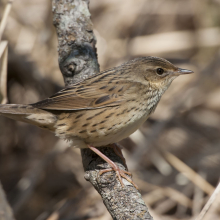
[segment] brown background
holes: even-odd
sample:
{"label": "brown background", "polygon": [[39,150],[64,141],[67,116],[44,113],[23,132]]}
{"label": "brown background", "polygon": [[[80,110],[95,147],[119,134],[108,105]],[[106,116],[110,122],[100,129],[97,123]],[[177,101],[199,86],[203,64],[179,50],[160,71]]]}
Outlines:
{"label": "brown background", "polygon": [[[199,174],[214,187],[218,184],[220,169],[220,49],[220,0],[214,0],[153,0],[104,0],[100,1],[91,0],[90,8],[95,34],[97,38],[98,58],[102,70],[118,65],[135,57],[151,55],[166,58],[179,67],[186,68],[193,70],[195,74],[180,77],[173,82],[170,88],[163,97],[154,114],[143,126],[138,132],[121,142],[128,166],[134,175],[134,180],[138,185],[144,200],[151,209],[151,213],[155,219],[192,219],[198,214],[208,198],[207,194],[183,175],[176,167],[182,165],[175,161],[173,165],[163,157],[162,152],[167,151],[175,155]],[[41,130],[33,126],[0,117],[0,178],[10,203],[14,209],[17,220],[32,219],[40,220],[71,219],[107,220],[111,219],[96,191],[84,179],[80,153],[78,149],[68,149],[68,143],[58,140],[52,133]],[[43,0],[17,0],[13,4],[3,38],[9,41],[8,92],[9,103],[33,103],[51,95],[64,86],[63,79],[58,67],[57,42],[55,30],[52,25],[51,2]],[[220,199],[217,199],[205,219],[219,219],[219,205]],[[0,14],[2,14],[6,1],[0,1]]]}

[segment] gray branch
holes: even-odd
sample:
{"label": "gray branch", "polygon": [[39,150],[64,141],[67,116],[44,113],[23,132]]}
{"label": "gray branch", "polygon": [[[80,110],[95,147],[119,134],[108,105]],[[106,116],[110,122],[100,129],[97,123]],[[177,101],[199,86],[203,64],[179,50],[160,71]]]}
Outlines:
{"label": "gray branch", "polygon": [[[53,0],[52,10],[54,14],[53,20],[57,31],[58,41],[59,64],[66,86],[79,81],[99,72],[99,65],[97,59],[95,44],[96,44],[96,40],[93,31],[92,23],[90,19],[89,4],[89,0]],[[149,219],[153,220],[148,211],[148,210],[137,189],[126,180],[123,179],[125,187],[121,186],[119,181],[116,177],[114,172],[109,172],[99,176],[98,174],[101,169],[109,168],[109,165],[89,149],[82,149],[81,151],[83,164],[85,172],[85,179],[91,182],[92,184],[101,196],[106,207],[114,219]],[[126,167],[120,157],[116,155],[111,147],[102,147],[98,149],[113,161],[122,169],[126,170]]]}

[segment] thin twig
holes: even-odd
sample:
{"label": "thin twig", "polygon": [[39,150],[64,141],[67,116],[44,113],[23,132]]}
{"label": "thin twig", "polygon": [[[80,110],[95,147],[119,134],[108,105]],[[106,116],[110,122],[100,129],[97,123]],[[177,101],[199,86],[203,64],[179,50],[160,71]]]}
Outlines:
{"label": "thin twig", "polygon": [[166,152],[164,152],[164,155],[168,162],[185,176],[201,189],[209,195],[210,195],[213,193],[214,189],[215,188],[197,173],[188,166],[183,162],[175,156],[173,154]]}
{"label": "thin twig", "polygon": [[7,71],[8,53],[8,45],[7,41],[5,41],[1,42],[1,39],[6,26],[8,16],[10,12],[12,6],[13,0],[9,0],[5,8],[4,12],[0,25],[0,93],[2,97],[1,104],[6,104],[7,102]]}
{"label": "thin twig", "polygon": [[6,104],[7,102],[7,72],[8,54],[8,43],[7,41],[4,41],[0,42],[0,98],[2,98],[1,103],[2,104]]}
{"label": "thin twig", "polygon": [[1,41],[2,35],[4,31],[6,24],[8,16],[10,12],[12,6],[13,0],[9,0],[5,8],[4,12],[0,25],[0,43]]}
{"label": "thin twig", "polygon": [[202,210],[199,215],[195,220],[201,220],[203,219],[205,215],[208,211],[215,200],[219,194],[220,190],[220,181],[219,183],[215,190],[206,204]]}
{"label": "thin twig", "polygon": [[[186,196],[182,193],[170,187],[163,187],[151,184],[142,180],[137,177],[135,178],[137,183],[141,190],[142,189],[150,189],[154,190],[150,192],[143,196],[143,200],[149,205],[152,205],[162,198],[162,199],[166,196],[182,205],[183,206],[192,208],[192,203],[191,199]],[[155,195],[157,196],[154,196]]]}
{"label": "thin twig", "polygon": [[[128,48],[129,54],[133,56],[137,56],[149,54],[164,54],[172,52],[179,51],[189,50],[194,48],[219,46],[220,44],[219,40],[220,28],[212,27],[201,29],[194,32],[190,30],[186,31],[177,31],[164,33],[154,34],[146,36],[138,36],[133,38],[129,43]],[[212,40],[211,42],[207,36],[213,36]],[[164,39],[167,42],[164,45]]]}

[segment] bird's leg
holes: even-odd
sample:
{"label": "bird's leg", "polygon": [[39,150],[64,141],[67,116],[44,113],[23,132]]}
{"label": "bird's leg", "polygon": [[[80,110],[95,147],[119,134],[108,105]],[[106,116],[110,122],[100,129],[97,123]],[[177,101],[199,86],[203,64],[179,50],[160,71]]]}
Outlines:
{"label": "bird's leg", "polygon": [[99,171],[99,175],[102,175],[104,173],[112,171],[112,170],[115,171],[118,178],[122,186],[123,187],[124,187],[124,183],[122,181],[122,177],[126,179],[126,180],[132,184],[138,189],[137,185],[128,177],[127,178],[126,174],[131,176],[131,173],[127,171],[125,171],[121,169],[111,160],[96,148],[92,146],[88,145],[89,149],[90,149],[97,154],[111,166],[111,167],[112,168],[106,169]]}
{"label": "bird's leg", "polygon": [[127,169],[128,169],[125,158],[124,157],[122,153],[122,148],[119,144],[115,143],[110,145],[113,149],[117,156],[118,155],[120,157],[124,164]]}

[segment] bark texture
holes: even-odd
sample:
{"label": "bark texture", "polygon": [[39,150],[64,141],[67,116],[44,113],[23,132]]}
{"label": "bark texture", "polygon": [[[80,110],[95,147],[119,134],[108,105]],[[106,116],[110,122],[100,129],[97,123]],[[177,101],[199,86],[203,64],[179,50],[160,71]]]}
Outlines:
{"label": "bark texture", "polygon": [[[66,86],[84,79],[100,71],[97,58],[95,45],[96,41],[93,31],[92,23],[90,19],[89,4],[89,0],[53,0],[52,9],[54,15],[53,20],[57,31],[58,41],[59,64]],[[125,187],[121,187],[120,183],[115,174],[115,172],[109,172],[99,176],[98,174],[101,169],[109,168],[109,165],[105,162],[97,155],[89,149],[82,149],[81,151],[83,164],[85,172],[85,179],[92,184],[102,197],[104,203],[113,218],[118,220],[121,219],[153,219],[150,215],[147,208],[138,191],[134,186],[124,179],[123,180]],[[113,161],[122,169],[126,170],[126,166],[121,159],[115,154],[113,148],[104,146],[98,149]]]}
{"label": "bark texture", "polygon": [[77,82],[90,76],[99,71],[99,65],[97,59],[95,44],[96,44],[96,40],[94,34],[93,35],[92,23],[90,19],[90,14],[88,6],[89,2],[88,0],[69,0],[53,0],[52,10],[54,14],[53,21],[54,25],[56,28],[58,39],[59,66],[64,78],[65,84],[68,85]]}

